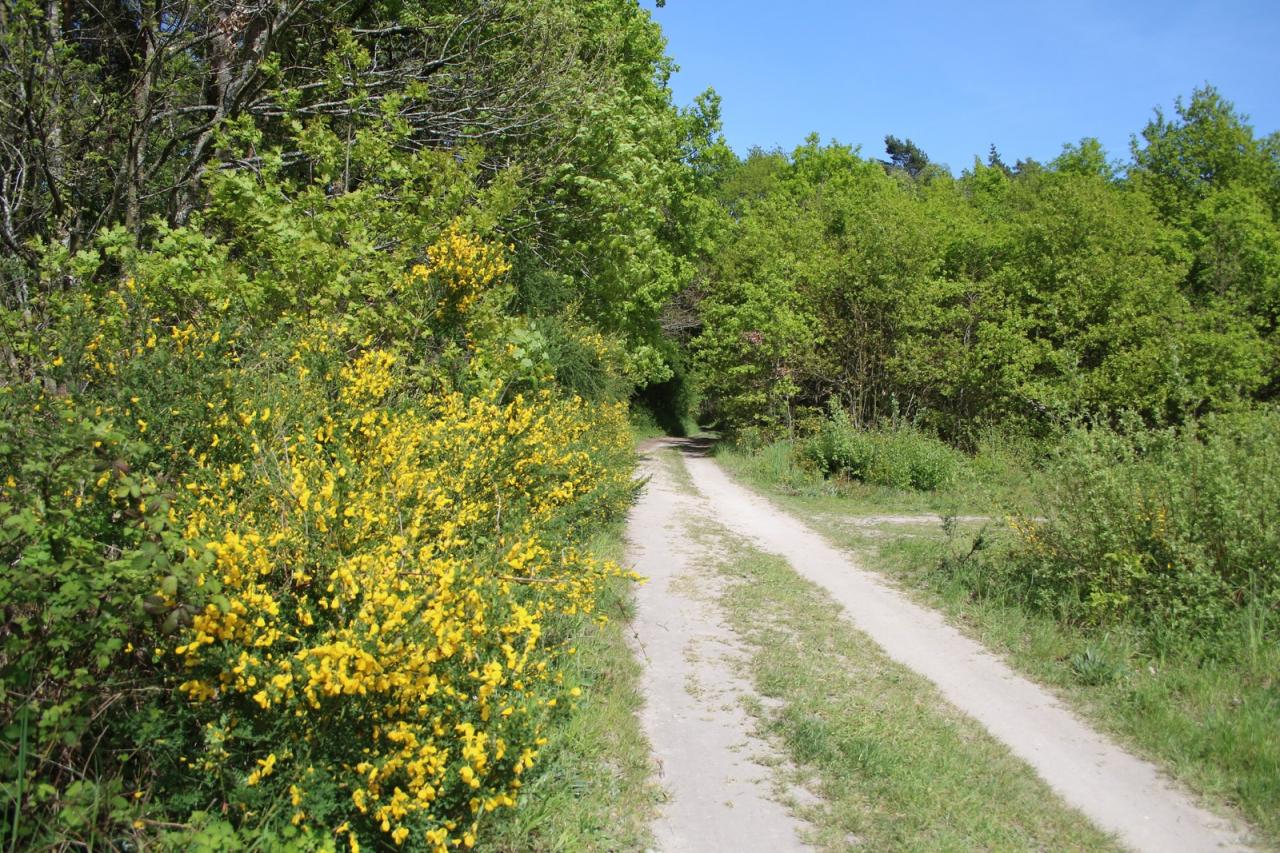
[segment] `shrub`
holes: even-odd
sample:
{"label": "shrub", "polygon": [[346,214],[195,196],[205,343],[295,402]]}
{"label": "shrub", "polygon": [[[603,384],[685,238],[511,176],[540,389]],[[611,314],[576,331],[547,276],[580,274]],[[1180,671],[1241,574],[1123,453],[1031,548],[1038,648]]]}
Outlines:
{"label": "shrub", "polygon": [[1263,411],[1248,415],[1214,416],[1177,430],[1118,432],[1103,428],[1074,430],[1049,465],[1048,520],[1013,519],[1019,542],[1010,556],[1009,581],[1025,591],[1033,602],[1058,610],[1063,617],[1095,624],[1129,620],[1145,626],[1153,640],[1176,642],[1188,638],[1213,636],[1243,610],[1252,609],[1273,621],[1280,606],[1280,524],[1273,510],[1280,500],[1280,413]]}
{"label": "shrub", "polygon": [[557,613],[591,612],[600,582],[621,571],[578,550],[582,530],[619,512],[631,490],[622,462],[629,439],[622,411],[613,406],[591,418],[584,403],[543,394],[501,403],[496,391],[471,398],[455,393],[398,401],[393,356],[376,350],[359,355],[325,381],[320,371],[337,335],[325,333],[300,342],[295,377],[274,396],[295,402],[282,412],[251,404],[237,413],[247,441],[258,448],[242,468],[205,471],[186,486],[191,500],[179,517],[189,540],[206,543],[176,591],[160,590],[165,607],[192,606],[197,614],[172,647],[185,678],[179,688],[195,705],[204,746],[180,757],[196,772],[200,786],[246,816],[288,801],[289,822],[307,829],[444,849],[451,841],[472,845],[483,814],[515,803],[523,775],[537,759],[549,714],[573,696],[556,663],[565,651],[543,638],[544,624]]}
{"label": "shrub", "polygon": [[963,454],[910,425],[863,430],[853,425],[846,412],[833,406],[829,418],[822,422],[817,433],[804,444],[802,454],[827,476],[841,474],[867,483],[903,489],[936,490],[953,484],[963,463]]}
{"label": "shrub", "polygon": [[[81,289],[41,307],[41,320],[7,314],[9,379],[0,398],[0,582],[0,707],[7,722],[0,757],[2,835],[24,846],[329,848],[367,843],[438,849],[473,845],[487,813],[514,805],[556,716],[574,701],[561,622],[593,612],[601,582],[624,573],[584,550],[590,533],[622,512],[632,495],[630,441],[622,404],[580,400],[534,369],[516,381],[507,372],[501,326],[482,302],[503,269],[500,253],[450,228],[423,269],[407,272],[403,286],[441,289],[439,312],[424,312],[422,334],[449,336],[450,359],[416,360],[414,346],[382,347],[368,317],[244,314],[231,301],[192,315],[174,316],[178,301],[146,278]],[[599,339],[585,334],[573,344],[607,359]]]}
{"label": "shrub", "polygon": [[81,839],[91,846],[99,823],[126,823],[138,815],[122,777],[123,763],[136,757],[138,745],[157,733],[147,722],[156,704],[148,688],[157,681],[151,663],[136,652],[155,631],[140,602],[169,571],[159,544],[171,540],[165,517],[166,501],[153,478],[133,471],[144,449],[105,420],[93,420],[38,385],[8,386],[0,396],[0,558],[0,600],[4,606],[0,631],[0,712],[5,722],[0,760],[0,824],[7,842],[62,836]]}

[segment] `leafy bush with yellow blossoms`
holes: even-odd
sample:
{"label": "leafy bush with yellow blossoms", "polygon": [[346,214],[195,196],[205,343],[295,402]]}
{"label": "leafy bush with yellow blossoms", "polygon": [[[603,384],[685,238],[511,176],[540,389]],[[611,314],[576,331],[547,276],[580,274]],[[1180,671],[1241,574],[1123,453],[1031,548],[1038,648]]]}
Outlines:
{"label": "leafy bush with yellow blossoms", "polygon": [[[625,404],[568,394],[543,350],[574,335],[505,323],[499,310],[507,248],[453,223],[384,292],[398,294],[381,314],[355,298],[344,311],[289,311],[264,319],[231,298],[206,311],[182,313],[170,287],[137,274],[50,300],[42,329],[9,314],[11,377],[0,397],[0,544],[6,569],[0,579],[0,697],[10,749],[0,753],[5,837],[30,846],[214,849],[257,843],[297,849],[471,848],[493,812],[518,805],[523,780],[536,771],[551,723],[581,692],[565,678],[569,624],[593,613],[603,583],[626,573],[583,549],[588,535],[624,511],[633,493]],[[601,337],[583,331],[571,349],[603,363],[612,356]]]}

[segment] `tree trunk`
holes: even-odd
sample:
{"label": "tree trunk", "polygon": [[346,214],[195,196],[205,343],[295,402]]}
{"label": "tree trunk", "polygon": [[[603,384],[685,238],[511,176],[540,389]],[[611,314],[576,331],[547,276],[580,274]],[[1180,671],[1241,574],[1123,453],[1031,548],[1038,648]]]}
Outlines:
{"label": "tree trunk", "polygon": [[150,121],[151,96],[155,47],[156,43],[154,27],[155,9],[154,0],[141,0],[139,14],[139,36],[141,53],[138,59],[139,72],[135,81],[132,106],[131,127],[123,171],[125,175],[125,224],[128,230],[135,234],[141,232],[142,222],[141,199],[145,177],[144,169]]}
{"label": "tree trunk", "polygon": [[57,64],[56,50],[61,41],[62,23],[62,0],[45,0],[45,27],[42,63],[38,73],[45,78],[37,82],[46,100],[45,108],[47,119],[44,136],[44,166],[49,182],[54,217],[52,239],[66,247],[70,247],[70,227],[71,211],[63,196],[66,185],[62,102],[55,71]]}

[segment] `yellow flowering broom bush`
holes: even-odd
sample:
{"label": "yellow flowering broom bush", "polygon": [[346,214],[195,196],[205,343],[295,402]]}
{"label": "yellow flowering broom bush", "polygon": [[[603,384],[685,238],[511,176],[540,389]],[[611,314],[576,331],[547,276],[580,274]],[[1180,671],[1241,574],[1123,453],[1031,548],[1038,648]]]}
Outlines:
{"label": "yellow flowering broom bush", "polygon": [[[334,374],[314,365],[332,355],[327,334],[306,341],[295,355],[289,411],[251,408],[238,420],[256,454],[243,465],[203,469],[188,485],[181,525],[190,547],[185,565],[199,567],[183,584],[202,605],[171,650],[186,676],[179,689],[193,702],[205,708],[206,745],[185,758],[201,774],[212,774],[248,817],[287,800],[290,821],[304,832],[348,833],[351,843],[381,839],[422,847],[472,846],[484,814],[516,803],[523,774],[536,762],[547,717],[576,693],[561,677],[556,660],[567,651],[548,641],[544,627],[559,615],[592,611],[601,582],[621,571],[576,548],[583,530],[624,508],[630,492],[625,414],[619,406],[594,407],[546,393],[503,401],[496,390],[469,398],[453,392],[398,401],[394,357],[380,349],[361,353]],[[157,589],[165,607],[178,607],[186,589]]]}
{"label": "yellow flowering broom bush", "polygon": [[[154,284],[126,277],[97,293],[75,293],[29,352],[31,380],[0,397],[0,500],[6,519],[0,543],[12,571],[0,578],[9,606],[0,651],[0,695],[19,751],[3,760],[8,798],[23,805],[18,837],[182,848],[259,843],[308,849],[358,849],[360,845],[442,850],[471,847],[492,811],[513,807],[546,742],[548,726],[580,693],[565,677],[569,624],[593,612],[603,582],[625,573],[581,548],[590,533],[625,509],[634,491],[624,404],[580,400],[534,369],[516,379],[494,370],[496,314],[483,306],[507,268],[498,249],[449,228],[398,286],[421,306],[379,332],[376,313],[255,318],[226,303],[195,317],[168,316]],[[454,363],[435,366],[399,335],[414,325],[455,349]],[[468,361],[492,366],[466,374]]]}

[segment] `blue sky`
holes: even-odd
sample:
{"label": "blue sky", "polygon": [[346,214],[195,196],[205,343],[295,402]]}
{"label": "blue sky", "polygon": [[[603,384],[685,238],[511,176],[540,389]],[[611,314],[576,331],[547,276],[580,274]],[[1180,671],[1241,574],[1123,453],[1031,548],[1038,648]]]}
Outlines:
{"label": "blue sky", "polygon": [[643,0],[667,35],[669,51],[681,68],[671,82],[677,102],[684,105],[710,85],[722,95],[725,137],[740,154],[752,146],[792,148],[811,132],[863,147],[864,156],[882,156],[885,133],[912,138],[934,160],[960,171],[994,142],[1007,163],[1022,157],[1051,160],[1066,142],[1096,135],[1114,158],[1129,159],[1129,136],[1142,128],[1158,104],[1171,113],[1174,99],[1208,81],[1247,115],[1259,136],[1280,129],[1280,0],[1205,2],[946,3],[876,4],[806,0],[669,0],[662,10]]}

